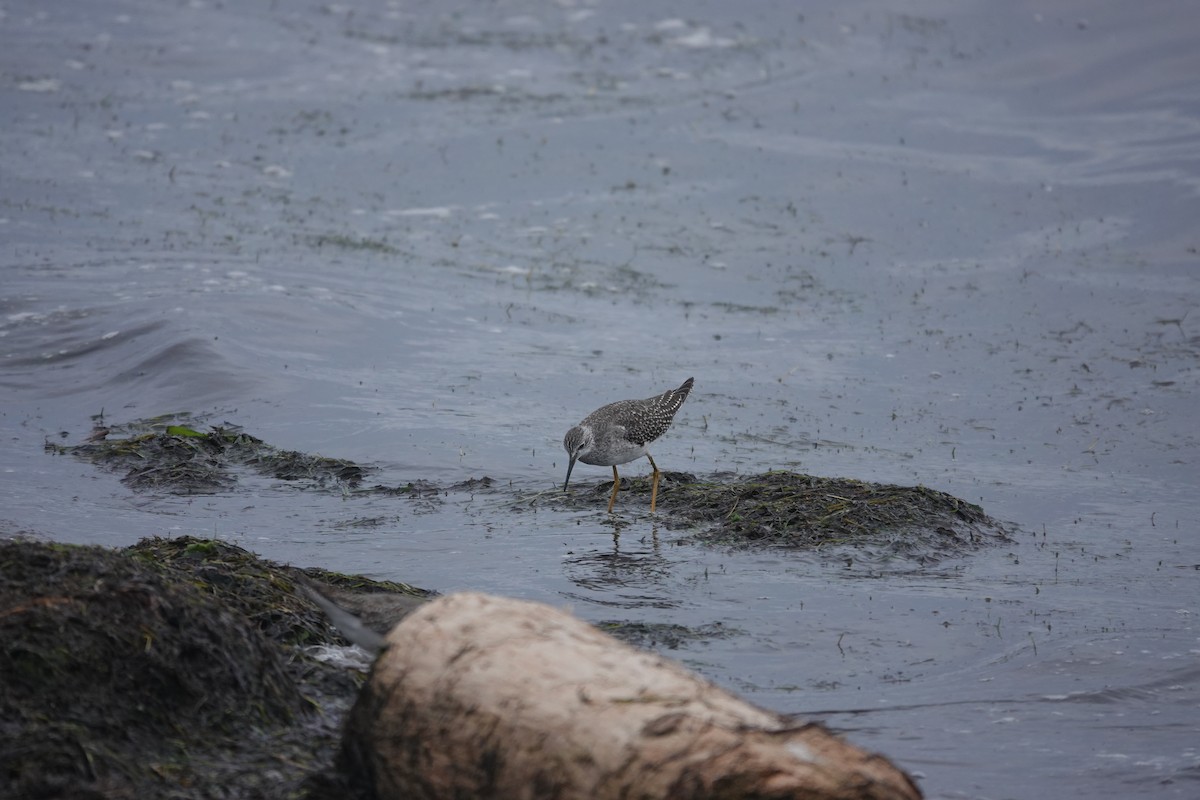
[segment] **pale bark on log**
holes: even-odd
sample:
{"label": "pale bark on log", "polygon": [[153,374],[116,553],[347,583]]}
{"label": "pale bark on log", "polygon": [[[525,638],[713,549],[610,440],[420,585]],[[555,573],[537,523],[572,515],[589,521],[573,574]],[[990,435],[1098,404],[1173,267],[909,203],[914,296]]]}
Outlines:
{"label": "pale bark on log", "polygon": [[545,605],[465,592],[433,600],[407,617],[392,630],[347,725],[345,758],[379,800],[418,798],[545,798],[591,800],[642,798],[804,798],[808,800],[913,800],[921,795],[908,776],[881,756],[861,751],[816,724],[803,724],[752,705],[666,659],[625,645],[569,614]]}

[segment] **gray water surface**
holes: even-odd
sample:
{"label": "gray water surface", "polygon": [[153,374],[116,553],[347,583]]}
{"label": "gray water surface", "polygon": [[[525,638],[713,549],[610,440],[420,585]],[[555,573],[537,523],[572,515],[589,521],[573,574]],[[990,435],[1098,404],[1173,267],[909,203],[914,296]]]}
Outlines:
{"label": "gray water surface", "polygon": [[[1200,14],[1191,3],[814,2],[810,3],[292,3],[16,2],[0,4],[0,532],[120,547],[148,535],[218,535],[273,559],[405,581],[436,590],[477,589],[568,606],[585,619],[666,622],[726,631],[665,652],[756,703],[821,718],[914,772],[931,798],[1194,797],[1200,792],[1200,528],[1197,413],[1200,409]],[[602,402],[659,393],[694,374],[697,388],[653,453],[660,467],[705,476],[785,469],[934,487],[970,500],[1013,527],[1016,543],[941,563],[857,560],[851,554],[703,548],[649,514],[638,494],[622,495],[615,516],[566,510],[552,501],[566,470],[562,433]],[[493,478],[497,490],[408,498],[315,493],[246,473],[232,492],[190,497],[136,493],[87,463],[44,453],[44,441],[81,442],[98,413],[113,423],[179,412],[238,425],[276,446],[376,465],[380,484]],[[608,470],[578,466],[572,489],[587,492]]]}

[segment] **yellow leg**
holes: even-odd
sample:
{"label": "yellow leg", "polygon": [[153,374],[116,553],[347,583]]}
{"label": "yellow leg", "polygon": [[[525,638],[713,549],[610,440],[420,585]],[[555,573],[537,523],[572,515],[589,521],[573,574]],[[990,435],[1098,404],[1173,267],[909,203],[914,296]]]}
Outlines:
{"label": "yellow leg", "polygon": [[612,466],[614,478],[613,489],[608,507],[608,513],[612,513],[612,512],[619,488],[619,477],[616,466]]}
{"label": "yellow leg", "polygon": [[650,509],[651,513],[654,513],[656,506],[656,499],[660,475],[660,472],[652,457],[647,452],[647,458],[649,459],[653,469],[652,484],[652,495]]}

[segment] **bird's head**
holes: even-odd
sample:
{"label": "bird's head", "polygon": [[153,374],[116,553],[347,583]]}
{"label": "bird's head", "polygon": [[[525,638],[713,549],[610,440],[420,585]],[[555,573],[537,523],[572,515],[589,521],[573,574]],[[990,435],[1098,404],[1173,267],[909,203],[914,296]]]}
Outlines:
{"label": "bird's head", "polygon": [[562,443],[569,456],[569,463],[566,478],[564,482],[564,491],[566,491],[571,473],[576,462],[580,458],[590,452],[594,443],[594,436],[590,426],[573,426],[566,434]]}

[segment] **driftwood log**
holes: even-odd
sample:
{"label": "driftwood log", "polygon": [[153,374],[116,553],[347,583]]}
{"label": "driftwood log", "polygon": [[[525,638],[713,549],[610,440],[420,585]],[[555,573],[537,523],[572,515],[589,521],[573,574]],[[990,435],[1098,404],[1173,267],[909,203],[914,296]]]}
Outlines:
{"label": "driftwood log", "polygon": [[465,592],[437,599],[410,614],[392,630],[348,721],[343,765],[367,782],[366,790],[381,800],[454,797],[603,800],[607,798],[804,798],[808,800],[908,800],[922,796],[907,775],[883,757],[855,748],[817,724],[803,724],[752,705],[666,659],[625,645],[569,614],[545,605]]}

